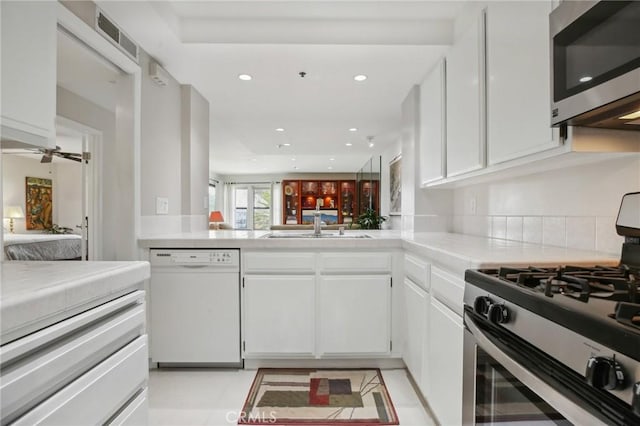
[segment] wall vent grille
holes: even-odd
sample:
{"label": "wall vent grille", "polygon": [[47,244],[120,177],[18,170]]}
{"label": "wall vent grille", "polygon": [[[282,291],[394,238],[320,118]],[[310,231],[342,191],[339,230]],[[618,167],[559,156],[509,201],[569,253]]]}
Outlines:
{"label": "wall vent grille", "polygon": [[99,10],[97,10],[96,19],[96,30],[118,47],[122,51],[135,61],[138,64],[138,60],[139,48],[130,38],[123,33],[117,25],[116,25]]}

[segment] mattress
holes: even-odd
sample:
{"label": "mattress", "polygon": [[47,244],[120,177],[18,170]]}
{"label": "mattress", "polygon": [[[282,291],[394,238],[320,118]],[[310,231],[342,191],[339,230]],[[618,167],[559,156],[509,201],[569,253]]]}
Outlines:
{"label": "mattress", "polygon": [[5,260],[72,260],[81,258],[81,236],[73,234],[4,234],[4,246]]}

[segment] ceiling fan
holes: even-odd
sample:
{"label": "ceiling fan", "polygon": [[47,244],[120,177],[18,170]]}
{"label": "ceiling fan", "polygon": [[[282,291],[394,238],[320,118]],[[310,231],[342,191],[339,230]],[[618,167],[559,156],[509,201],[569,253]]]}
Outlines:
{"label": "ceiling fan", "polygon": [[39,163],[51,163],[54,156],[78,162],[81,162],[83,157],[82,153],[62,152],[60,146],[56,146],[56,149],[50,149],[38,148],[37,150],[17,151],[10,151],[12,152],[5,151],[5,153],[10,154],[32,154],[43,155]]}

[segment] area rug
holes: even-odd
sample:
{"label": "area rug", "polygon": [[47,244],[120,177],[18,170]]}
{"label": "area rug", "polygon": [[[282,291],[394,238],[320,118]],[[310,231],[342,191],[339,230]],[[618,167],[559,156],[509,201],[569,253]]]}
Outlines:
{"label": "area rug", "polygon": [[264,368],[258,370],[237,424],[264,425],[333,425],[356,424],[360,426],[371,425],[398,425],[399,421],[379,369],[274,369]]}

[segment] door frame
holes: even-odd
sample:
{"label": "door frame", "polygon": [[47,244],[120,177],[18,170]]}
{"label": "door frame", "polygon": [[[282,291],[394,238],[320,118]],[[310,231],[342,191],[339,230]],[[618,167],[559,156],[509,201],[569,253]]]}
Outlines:
{"label": "door frame", "polygon": [[[86,204],[87,209],[86,214],[88,218],[87,248],[88,260],[102,260],[102,243],[103,239],[102,210],[102,165],[103,133],[98,130],[62,116],[56,116],[56,126],[60,126],[77,132],[82,135],[83,145],[86,139],[90,160],[87,164],[86,176],[87,182],[88,200]],[[85,194],[82,195],[84,205]],[[85,233],[83,229],[83,238],[85,237]],[[85,220],[83,216],[83,227]],[[82,179],[86,179],[83,174]],[[83,155],[85,151],[83,146]],[[84,185],[83,181],[80,185]]]}
{"label": "door frame", "polygon": [[119,182],[118,203],[120,210],[110,211],[112,218],[108,224],[106,218],[102,216],[103,238],[106,232],[115,234],[111,248],[113,260],[134,260],[144,258],[144,251],[138,247],[137,240],[140,235],[141,211],[140,147],[141,141],[141,102],[142,72],[140,66],[79,17],[61,3],[58,3],[58,24],[88,47],[122,70],[125,75],[116,87],[118,98],[118,107],[116,111],[116,124],[115,139],[113,148],[117,154],[115,157],[117,173],[125,177],[130,177],[132,182]]}

